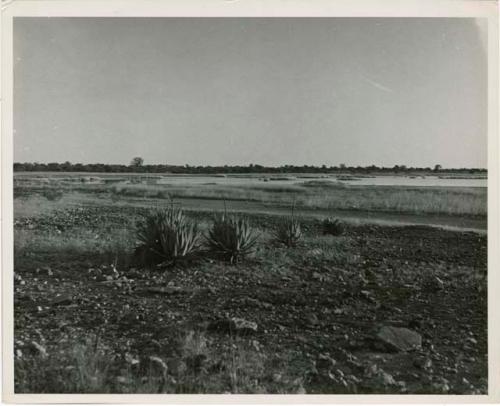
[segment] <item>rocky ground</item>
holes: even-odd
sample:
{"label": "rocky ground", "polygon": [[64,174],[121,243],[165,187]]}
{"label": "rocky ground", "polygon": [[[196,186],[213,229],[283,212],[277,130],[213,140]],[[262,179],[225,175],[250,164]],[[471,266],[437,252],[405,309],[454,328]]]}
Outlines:
{"label": "rocky ground", "polygon": [[[205,253],[191,261],[160,269],[144,269],[131,258],[134,242],[133,226],[142,210],[110,207],[61,210],[38,218],[16,218],[15,283],[15,340],[16,392],[317,393],[428,393],[478,394],[487,393],[487,351],[486,236],[422,227],[348,226],[341,237],[321,236],[320,220],[303,220],[305,235],[301,246],[290,249],[272,242],[269,233],[280,217],[261,215],[250,216],[251,223],[262,232],[256,255],[232,266]],[[191,212],[192,217],[207,223],[209,214]],[[119,237],[120,247],[110,244]]]}

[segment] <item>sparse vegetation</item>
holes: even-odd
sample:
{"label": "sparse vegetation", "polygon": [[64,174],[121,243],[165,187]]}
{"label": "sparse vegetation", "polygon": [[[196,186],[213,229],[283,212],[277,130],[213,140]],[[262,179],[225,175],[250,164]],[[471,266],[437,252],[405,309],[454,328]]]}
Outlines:
{"label": "sparse vegetation", "polygon": [[[111,202],[108,185],[80,184],[78,188],[68,187],[59,201],[49,201],[39,193],[40,187],[23,186],[23,198],[15,201],[14,343],[16,391],[22,393],[420,393],[486,394],[487,388],[487,240],[485,234],[426,227],[397,227],[351,222],[343,235],[328,239],[323,235],[323,212],[300,210],[300,223],[295,210],[290,217],[283,211],[251,210],[269,206],[232,203],[232,212],[212,217],[212,208],[219,209],[220,203],[200,200],[197,206],[183,202],[183,211],[170,207],[173,221],[180,216],[207,237],[207,246],[217,257],[199,250],[196,261],[174,261],[168,272],[153,272],[142,262],[129,261],[138,237],[137,220],[143,220],[144,242],[159,250],[160,238],[154,238],[157,226],[148,227],[144,220],[150,217],[156,226],[159,200],[153,195],[159,190],[172,192],[173,186],[151,185],[152,199],[118,194],[119,199]],[[375,330],[379,324],[408,328],[423,336],[421,349],[390,355],[374,345]],[[317,185],[293,186],[291,191],[279,192],[248,188],[248,194],[279,197],[288,206],[292,196],[313,197],[324,189]],[[282,228],[287,239],[295,234],[290,226],[292,218],[300,228],[300,242],[291,249],[267,242]],[[458,191],[429,190],[453,200],[467,193],[482,196],[480,191]],[[173,244],[165,244],[172,256],[163,254],[153,261],[172,262],[165,257],[180,258]],[[352,193],[353,186],[325,192],[325,197]],[[456,222],[479,222],[477,218],[456,217]],[[378,188],[365,188],[365,192],[379,195]],[[468,337],[459,343],[451,337]],[[135,190],[145,185],[125,185]],[[240,261],[251,254],[252,260]]]}

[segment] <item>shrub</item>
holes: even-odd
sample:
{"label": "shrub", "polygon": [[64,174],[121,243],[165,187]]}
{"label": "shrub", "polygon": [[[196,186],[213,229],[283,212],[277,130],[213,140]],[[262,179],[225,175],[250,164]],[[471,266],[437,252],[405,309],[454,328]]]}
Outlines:
{"label": "shrub", "polygon": [[287,218],[277,226],[273,233],[274,240],[287,246],[288,247],[293,247],[297,246],[302,236],[302,233],[300,223],[296,220],[293,215]]}
{"label": "shrub", "polygon": [[207,237],[207,242],[210,250],[221,256],[232,263],[236,262],[254,252],[258,237],[249,225],[247,219],[239,219],[231,217],[224,213],[214,219],[213,225]]}
{"label": "shrub", "polygon": [[58,189],[44,189],[42,192],[43,197],[50,201],[56,201],[60,200],[63,196],[64,195],[63,191],[62,191]]}
{"label": "shrub", "polygon": [[200,245],[200,232],[197,225],[186,218],[181,209],[171,207],[167,209],[158,209],[148,214],[142,222],[138,224],[138,229],[137,234],[139,242],[136,252],[141,254],[143,260],[147,265],[158,264],[164,262],[174,262],[181,258],[185,258],[195,253],[198,249]]}
{"label": "shrub", "polygon": [[322,221],[323,233],[324,235],[328,235],[339,236],[343,234],[345,229],[343,223],[339,220],[337,219],[327,218]]}

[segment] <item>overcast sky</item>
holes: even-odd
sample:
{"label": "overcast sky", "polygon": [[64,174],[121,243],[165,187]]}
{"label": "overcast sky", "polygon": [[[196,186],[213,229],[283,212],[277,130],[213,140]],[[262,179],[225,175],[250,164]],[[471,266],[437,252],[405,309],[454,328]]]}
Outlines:
{"label": "overcast sky", "polygon": [[487,143],[487,68],[484,27],[480,21],[472,19],[357,18],[286,19],[230,18],[14,18],[14,127],[15,161],[103,163],[129,163],[132,157],[141,156],[148,163],[229,165],[233,164],[382,165],[432,166],[438,163],[446,167],[486,167]]}

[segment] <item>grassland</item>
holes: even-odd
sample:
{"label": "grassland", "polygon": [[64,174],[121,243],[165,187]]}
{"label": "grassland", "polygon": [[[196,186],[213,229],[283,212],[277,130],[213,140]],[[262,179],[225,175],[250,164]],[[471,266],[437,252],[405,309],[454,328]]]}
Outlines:
{"label": "grassland", "polygon": [[194,199],[257,202],[269,205],[288,207],[294,202],[297,208],[306,209],[364,211],[409,214],[442,214],[454,216],[468,216],[485,217],[487,212],[487,195],[486,188],[468,187],[445,187],[369,186],[349,185],[338,181],[324,180],[309,180],[286,184],[243,182],[226,185],[215,182],[191,183],[187,177],[185,182],[180,182],[169,184],[147,184],[147,180],[139,184],[116,183],[104,184],[83,184],[63,178],[54,177],[42,182],[33,178],[19,182],[15,190],[18,195],[31,194],[37,191],[43,195],[47,194],[75,192],[101,194],[107,194],[116,200],[129,197],[167,199],[180,199],[185,198]]}

